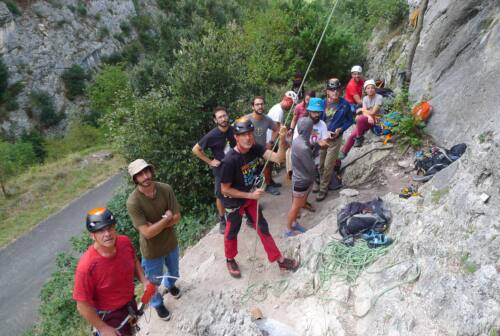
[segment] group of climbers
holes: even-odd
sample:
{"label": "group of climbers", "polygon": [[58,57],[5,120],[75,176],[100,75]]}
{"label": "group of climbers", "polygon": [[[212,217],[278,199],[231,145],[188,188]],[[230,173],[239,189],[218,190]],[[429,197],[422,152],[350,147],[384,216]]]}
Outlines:
{"label": "group of climbers", "polygon": [[[259,202],[265,191],[278,196],[281,185],[272,179],[272,163],[283,163],[286,157],[292,183],[292,204],[287,219],[286,236],[293,236],[307,230],[296,221],[301,208],[316,210],[307,200],[310,191],[317,192],[316,201],[323,201],[327,196],[331,179],[339,173],[339,162],[370,127],[376,124],[383,98],[376,93],[374,80],[363,81],[361,66],[353,66],[344,98],[340,81],[333,77],[326,82],[326,96],[319,99],[314,91],[304,92],[302,85],[287,93],[265,114],[265,98],[257,95],[251,101],[251,113],[237,119],[231,127],[225,107],[217,107],[213,114],[214,128],[199,140],[192,149],[193,154],[212,168],[217,211],[220,219],[219,230],[224,236],[224,253],[229,274],[237,279],[242,275],[235,258],[238,252],[237,237],[245,214],[248,225],[255,229],[270,262],[276,262],[280,270],[295,271],[299,266],[299,261],[284,257],[274,241]],[[179,276],[179,250],[174,228],[181,216],[176,198],[171,186],[154,180],[154,166],[139,158],[129,164],[128,171],[136,187],[127,200],[127,210],[134,226],[138,232],[142,262],[137,261],[131,242],[127,237],[117,235],[115,228],[116,220],[107,208],[92,209],[87,215],[87,224],[93,243],[82,257],[75,272],[75,287],[73,295],[80,313],[97,331],[97,335],[126,335],[132,332],[120,324],[134,307],[134,275],[145,285],[151,283],[157,286],[157,291],[150,302],[161,319],[170,320],[170,313],[164,304],[163,294],[167,292],[175,298],[181,297],[181,290],[174,285]],[[341,152],[342,135],[355,121],[355,127]],[[290,128],[286,126],[288,111],[302,98],[294,108]],[[296,84],[304,79],[297,73]],[[207,149],[212,153],[211,158],[206,154]]]}

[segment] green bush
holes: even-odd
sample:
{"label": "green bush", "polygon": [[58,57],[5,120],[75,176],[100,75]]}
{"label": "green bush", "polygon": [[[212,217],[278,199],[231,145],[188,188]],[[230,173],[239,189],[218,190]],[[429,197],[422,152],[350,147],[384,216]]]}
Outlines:
{"label": "green bush", "polygon": [[97,35],[98,40],[101,41],[108,37],[110,33],[108,28],[107,26],[103,26],[99,28]]}
{"label": "green bush", "polygon": [[0,58],[0,101],[4,101],[5,96],[7,91],[9,80],[9,76],[8,69],[4,62],[3,63],[3,58]]}
{"label": "green bush", "polygon": [[0,186],[5,197],[7,197],[8,193],[6,189],[6,184],[10,178],[18,175],[24,171],[30,166],[34,164],[37,160],[31,144],[25,142],[9,143],[0,140]]}
{"label": "green bush", "polygon": [[39,122],[41,126],[47,128],[55,125],[59,123],[64,117],[63,113],[58,113],[57,114],[53,97],[49,95],[46,91],[38,90],[33,90],[30,95],[31,109],[38,118]]}
{"label": "green bush", "polygon": [[125,21],[122,21],[120,24],[120,28],[125,36],[129,37],[131,33],[131,27],[129,23]]}
{"label": "green bush", "polygon": [[85,92],[85,82],[88,78],[88,76],[83,68],[79,64],[74,64],[69,68],[64,71],[61,76],[65,85],[66,89],[66,97],[71,100],[74,100],[78,96],[79,96]]}
{"label": "green bush", "polygon": [[4,2],[11,13],[16,16],[20,16],[22,14],[15,2],[11,0],[1,0]]}
{"label": "green bush", "polygon": [[77,5],[76,10],[77,14],[81,16],[86,16],[87,14],[87,8],[85,3],[81,1],[79,1]]}
{"label": "green bush", "polygon": [[87,92],[90,102],[90,109],[95,112],[98,118],[110,112],[119,106],[130,106],[133,98],[132,90],[130,86],[128,77],[123,65],[109,65],[104,67],[100,73],[96,77],[94,83],[87,88]]}
{"label": "green bush", "polygon": [[30,131],[25,131],[21,136],[20,141],[31,144],[33,151],[39,163],[43,163],[47,156],[47,151],[45,147],[46,145],[45,140],[42,135],[38,130],[34,129]]}

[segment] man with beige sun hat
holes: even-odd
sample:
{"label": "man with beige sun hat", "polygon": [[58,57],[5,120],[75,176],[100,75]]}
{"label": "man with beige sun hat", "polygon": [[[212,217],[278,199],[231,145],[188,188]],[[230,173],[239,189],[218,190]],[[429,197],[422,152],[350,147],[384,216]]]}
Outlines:
{"label": "man with beige sun hat", "polygon": [[[173,297],[177,299],[181,296],[181,291],[174,285],[179,275],[179,249],[174,227],[181,217],[177,200],[171,186],[154,180],[154,167],[141,158],[129,163],[128,171],[137,188],[129,195],[127,202],[127,210],[134,226],[140,234],[140,249],[142,256],[142,264],[146,276],[148,280],[158,286],[163,285]],[[160,318],[164,320],[170,320],[170,313],[165,306],[161,294],[157,293],[152,297],[151,304],[156,310]],[[165,274],[164,270],[165,265],[168,270]]]}

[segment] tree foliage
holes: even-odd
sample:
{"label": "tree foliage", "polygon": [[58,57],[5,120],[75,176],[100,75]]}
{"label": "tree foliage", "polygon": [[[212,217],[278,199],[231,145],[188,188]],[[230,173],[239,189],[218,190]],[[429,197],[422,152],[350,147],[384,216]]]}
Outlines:
{"label": "tree foliage", "polygon": [[6,189],[6,184],[9,179],[21,173],[31,165],[36,162],[36,157],[31,144],[24,142],[18,142],[13,144],[6,142],[0,140],[0,186],[5,197],[7,197],[8,193]]}
{"label": "tree foliage", "polygon": [[83,68],[76,63],[69,68],[64,71],[61,76],[65,85],[66,89],[66,97],[71,100],[75,99],[78,96],[82,95],[85,90],[85,82],[88,78],[87,74]]}

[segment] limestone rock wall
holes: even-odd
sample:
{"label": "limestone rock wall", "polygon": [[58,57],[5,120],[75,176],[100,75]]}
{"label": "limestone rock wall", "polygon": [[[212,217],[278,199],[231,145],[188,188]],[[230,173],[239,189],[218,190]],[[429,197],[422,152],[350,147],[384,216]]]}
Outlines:
{"label": "limestone rock wall", "polygon": [[[434,113],[429,122],[427,130],[437,144],[448,146],[460,142],[471,142],[471,139],[489,131],[497,132],[495,138],[499,137],[497,130],[500,129],[500,95],[498,95],[497,80],[500,76],[500,6],[497,0],[429,0],[427,8],[424,14],[423,25],[412,66],[412,76],[409,89],[412,100],[430,99]],[[384,78],[391,88],[398,87],[402,82],[398,75],[405,70],[409,44],[413,29],[407,25],[398,31],[392,32],[383,27],[373,35],[369,50],[367,73],[369,77]],[[419,7],[420,1],[409,1],[411,11]]]}
{"label": "limestone rock wall", "polygon": [[[18,6],[22,14],[17,16],[10,13],[4,2],[0,2],[0,52],[9,71],[10,83],[21,81],[25,84],[22,93],[18,96],[19,110],[11,112],[8,120],[4,120],[1,126],[4,130],[18,131],[32,126],[33,122],[29,115],[29,94],[32,89],[44,90],[54,97],[58,111],[69,112],[78,106],[64,97],[64,85],[60,77],[63,71],[75,64],[81,65],[84,69],[92,70],[98,65],[102,56],[120,50],[124,43],[131,38],[123,34],[120,25],[124,22],[130,26],[130,18],[137,14],[132,0],[98,0],[88,1],[66,0],[54,0],[50,1],[32,1],[26,7]],[[78,6],[84,6],[86,13],[77,10]]]}

